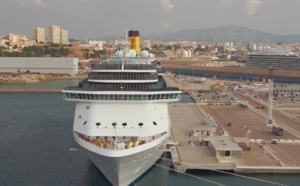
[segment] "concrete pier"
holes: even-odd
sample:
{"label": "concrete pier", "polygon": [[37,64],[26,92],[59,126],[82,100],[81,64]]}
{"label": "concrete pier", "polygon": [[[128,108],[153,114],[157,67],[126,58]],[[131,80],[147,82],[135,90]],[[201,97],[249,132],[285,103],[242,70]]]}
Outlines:
{"label": "concrete pier", "polygon": [[[300,159],[298,158],[300,153],[300,141],[298,137],[286,131],[283,136],[277,136],[273,133],[271,128],[265,125],[265,118],[248,108],[242,108],[236,105],[201,105],[197,100],[196,94],[191,91],[186,91],[197,101],[193,104],[169,104],[169,110],[171,122],[172,139],[180,145],[174,146],[171,151],[171,156],[175,171],[184,172],[189,169],[210,170],[231,170],[237,173],[300,173]],[[211,125],[207,123],[208,119],[216,126]],[[245,124],[251,131],[244,130]],[[214,130],[214,135],[206,133]],[[174,86],[177,82],[170,82]],[[182,86],[192,86],[180,84]],[[197,136],[197,132],[202,134]]]}

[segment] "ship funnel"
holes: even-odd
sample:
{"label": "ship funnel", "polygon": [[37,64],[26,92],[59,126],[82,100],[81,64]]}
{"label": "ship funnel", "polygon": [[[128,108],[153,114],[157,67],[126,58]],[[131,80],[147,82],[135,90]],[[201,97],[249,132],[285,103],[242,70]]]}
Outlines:
{"label": "ship funnel", "polygon": [[131,49],[137,52],[138,54],[141,51],[140,46],[140,39],[139,35],[140,35],[139,31],[135,30],[135,31],[130,30],[129,32],[128,30],[128,35],[130,44],[129,49]]}

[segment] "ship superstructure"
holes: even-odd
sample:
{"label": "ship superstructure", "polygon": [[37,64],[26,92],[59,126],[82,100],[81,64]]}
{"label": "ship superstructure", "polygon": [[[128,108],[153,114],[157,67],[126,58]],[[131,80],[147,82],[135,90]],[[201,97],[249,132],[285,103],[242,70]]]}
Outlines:
{"label": "ship superstructure", "polygon": [[[158,74],[156,62],[152,62],[148,59],[149,53],[143,50],[138,57],[134,50],[124,50],[126,51],[118,50],[115,56],[111,58],[109,62],[102,62],[99,64],[93,64],[87,79],[83,81],[76,87],[68,87],[63,91],[65,100],[75,102],[76,106],[73,129],[75,141],[85,150],[91,160],[113,185],[128,185],[140,176],[154,164],[159,159],[163,152],[160,148],[168,141],[170,133],[170,122],[167,103],[172,102],[177,102],[180,98],[180,90],[177,88],[168,88],[163,77]],[[132,35],[131,30],[128,35]]]}

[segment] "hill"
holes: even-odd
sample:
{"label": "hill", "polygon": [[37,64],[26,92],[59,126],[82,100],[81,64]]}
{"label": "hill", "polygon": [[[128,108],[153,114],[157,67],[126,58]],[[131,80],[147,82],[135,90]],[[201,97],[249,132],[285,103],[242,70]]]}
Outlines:
{"label": "hill", "polygon": [[[291,43],[300,42],[300,35],[278,35],[270,33],[260,31],[252,29],[246,27],[234,26],[221,26],[219,27],[203,29],[191,29],[168,33],[159,34],[155,34],[142,36],[142,40],[149,39],[152,41],[156,40],[161,41],[190,41],[205,42],[214,43],[225,42],[248,43],[277,43],[281,42],[286,43]],[[118,36],[106,36],[101,39],[116,39]],[[119,39],[124,37],[119,36]]]}

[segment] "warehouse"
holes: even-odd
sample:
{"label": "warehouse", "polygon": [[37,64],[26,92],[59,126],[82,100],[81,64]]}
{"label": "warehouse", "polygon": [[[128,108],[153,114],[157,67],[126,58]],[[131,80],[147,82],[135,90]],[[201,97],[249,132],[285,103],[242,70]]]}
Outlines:
{"label": "warehouse", "polygon": [[49,74],[49,73],[74,75],[78,73],[78,58],[46,58],[26,57],[4,57],[0,58],[0,72],[15,73],[22,73],[26,72],[35,73]]}

